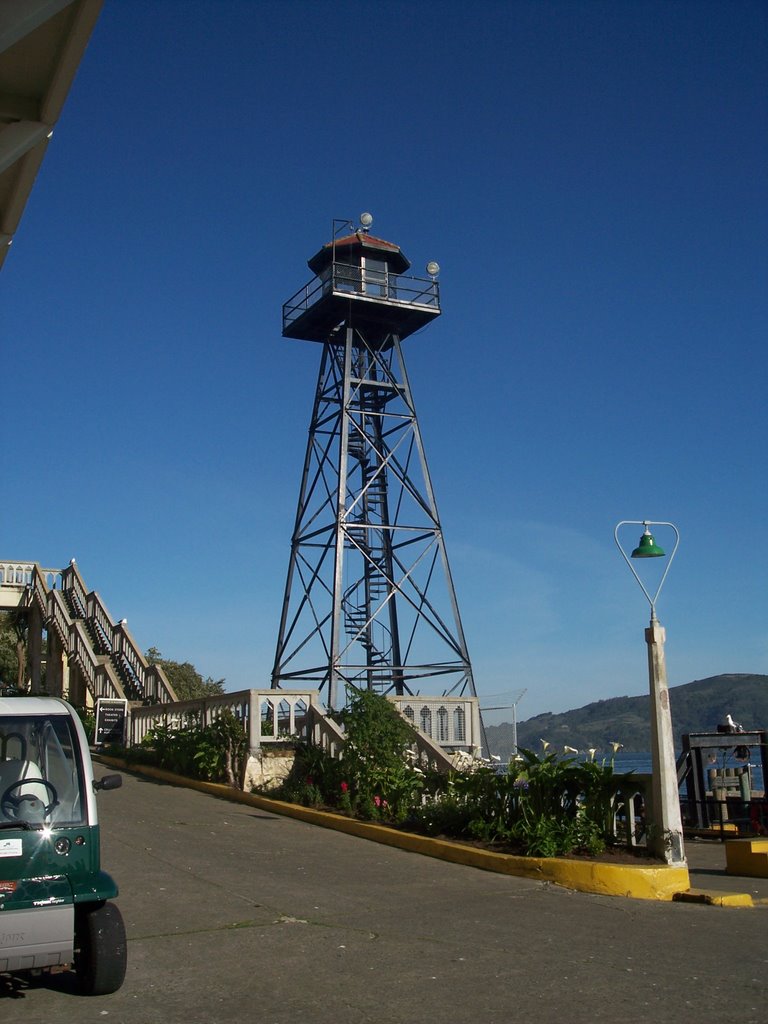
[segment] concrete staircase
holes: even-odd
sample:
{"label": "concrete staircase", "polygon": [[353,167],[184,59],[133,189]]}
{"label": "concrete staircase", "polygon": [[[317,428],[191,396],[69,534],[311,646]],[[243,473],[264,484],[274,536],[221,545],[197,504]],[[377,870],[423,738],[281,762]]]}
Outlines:
{"label": "concrete staircase", "polygon": [[[124,620],[114,622],[97,591],[88,591],[74,560],[63,570],[45,569],[35,562],[0,562],[0,608],[25,610],[28,618],[28,653],[32,692],[42,692],[42,662],[46,663],[45,689],[48,693],[65,696],[77,703],[88,703],[100,697],[123,699],[140,703],[167,703],[178,699],[161,667],[148,662],[130,633]],[[42,654],[42,631],[47,633],[47,655]]]}

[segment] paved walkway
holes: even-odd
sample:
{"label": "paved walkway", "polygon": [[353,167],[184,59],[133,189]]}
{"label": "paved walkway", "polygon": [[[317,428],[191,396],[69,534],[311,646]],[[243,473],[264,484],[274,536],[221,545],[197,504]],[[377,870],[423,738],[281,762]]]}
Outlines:
{"label": "paved walkway", "polygon": [[115,995],[87,1000],[72,995],[65,975],[27,987],[0,987],[0,1019],[5,1024],[77,1024],[96,1020],[114,1024],[217,1024],[236,1020],[266,1024],[459,1024],[507,1024],[511,1021],[646,1024],[649,1020],[715,1022],[726,1016],[745,1024],[765,1021],[768,911],[629,900],[576,893],[540,882],[497,875],[404,852],[185,789],[126,774],[123,789],[101,795],[103,862],[121,884],[120,904],[129,934],[129,968],[125,986]]}
{"label": "paved walkway", "polygon": [[[765,901],[768,905],[768,878],[757,878],[729,875],[725,871],[726,860],[725,845],[721,842],[705,840],[689,840],[685,844],[686,857],[688,862],[691,887],[717,891],[745,893],[750,894],[755,901]],[[766,946],[768,949],[768,922],[766,922]]]}

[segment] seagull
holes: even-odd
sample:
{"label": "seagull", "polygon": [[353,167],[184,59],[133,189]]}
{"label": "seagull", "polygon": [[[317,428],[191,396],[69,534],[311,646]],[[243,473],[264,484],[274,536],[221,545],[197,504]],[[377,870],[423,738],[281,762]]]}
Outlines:
{"label": "seagull", "polygon": [[738,733],[743,733],[744,730],[741,724],[734,722],[730,713],[726,714],[726,724],[731,728],[733,732]]}

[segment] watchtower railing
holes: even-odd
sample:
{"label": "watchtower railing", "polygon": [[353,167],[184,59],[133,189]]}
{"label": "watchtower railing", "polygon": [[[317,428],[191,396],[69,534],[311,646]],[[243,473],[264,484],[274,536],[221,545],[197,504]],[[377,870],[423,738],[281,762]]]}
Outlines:
{"label": "watchtower railing", "polygon": [[423,307],[439,311],[439,283],[431,278],[421,278],[335,262],[319,276],[314,277],[283,304],[283,332],[287,330],[293,322],[325,296],[333,293],[387,302],[404,308]]}

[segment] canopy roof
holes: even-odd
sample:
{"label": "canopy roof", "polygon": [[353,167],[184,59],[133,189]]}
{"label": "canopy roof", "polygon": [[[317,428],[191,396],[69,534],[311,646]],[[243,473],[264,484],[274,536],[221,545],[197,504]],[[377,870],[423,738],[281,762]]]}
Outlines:
{"label": "canopy roof", "polygon": [[28,199],[54,127],[60,115],[76,72],[101,9],[102,0],[5,0],[0,5],[0,267],[4,260]]}

